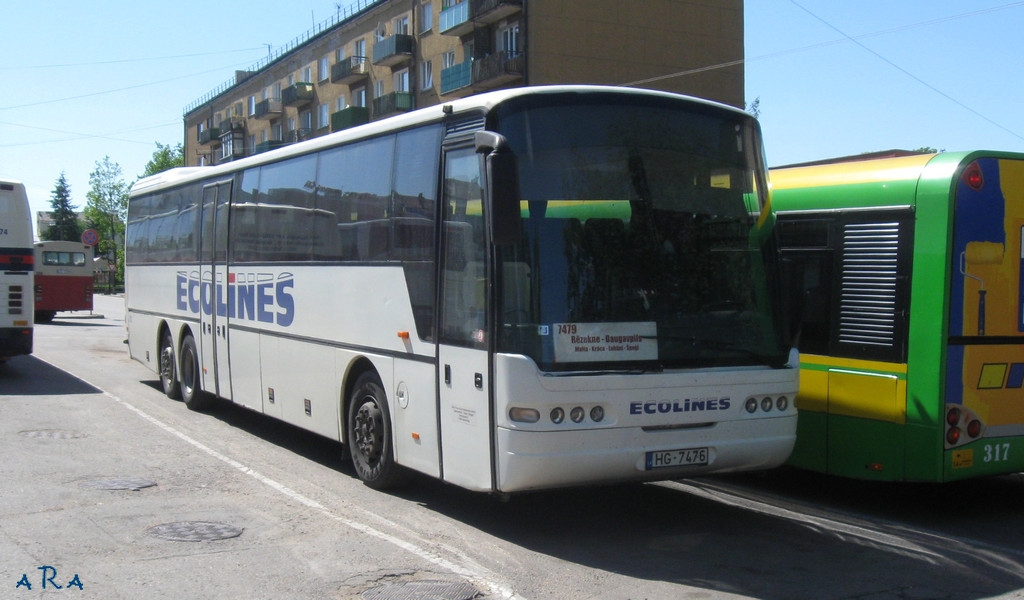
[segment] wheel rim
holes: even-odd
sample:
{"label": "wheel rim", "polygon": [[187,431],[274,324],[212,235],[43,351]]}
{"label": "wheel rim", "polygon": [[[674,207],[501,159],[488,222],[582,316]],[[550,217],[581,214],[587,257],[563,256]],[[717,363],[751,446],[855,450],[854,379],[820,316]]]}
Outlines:
{"label": "wheel rim", "polygon": [[165,384],[172,383],[174,379],[174,353],[169,344],[162,349],[160,357],[160,374],[165,383]]}
{"label": "wheel rim", "polygon": [[373,465],[378,462],[383,450],[383,422],[380,409],[372,398],[365,400],[356,413],[354,420],[354,434],[355,448],[368,465]]}

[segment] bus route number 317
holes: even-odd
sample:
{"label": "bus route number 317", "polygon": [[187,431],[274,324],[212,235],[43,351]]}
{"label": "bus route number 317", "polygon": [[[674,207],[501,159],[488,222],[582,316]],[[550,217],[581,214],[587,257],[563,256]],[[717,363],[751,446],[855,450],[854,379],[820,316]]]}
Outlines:
{"label": "bus route number 317", "polygon": [[708,465],[708,447],[701,447],[699,448],[693,448],[673,450],[647,452],[646,457],[646,467],[648,470],[661,468],[700,465]]}

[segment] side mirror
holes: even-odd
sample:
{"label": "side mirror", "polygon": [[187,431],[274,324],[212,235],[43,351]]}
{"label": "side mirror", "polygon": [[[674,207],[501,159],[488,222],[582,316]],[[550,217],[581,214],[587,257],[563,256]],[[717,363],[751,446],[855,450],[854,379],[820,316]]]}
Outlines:
{"label": "side mirror", "polygon": [[484,198],[486,221],[492,243],[505,245],[518,243],[522,234],[522,219],[521,215],[517,160],[515,155],[508,146],[507,141],[502,135],[489,131],[478,131],[475,135],[476,152],[484,155],[486,179],[484,190]]}

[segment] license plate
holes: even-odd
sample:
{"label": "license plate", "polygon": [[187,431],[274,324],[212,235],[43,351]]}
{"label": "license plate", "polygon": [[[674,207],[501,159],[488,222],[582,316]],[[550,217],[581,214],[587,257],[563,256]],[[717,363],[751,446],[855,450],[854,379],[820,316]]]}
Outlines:
{"label": "license plate", "polygon": [[646,469],[650,470],[655,469],[684,466],[703,465],[708,465],[708,447],[702,447],[698,448],[693,448],[674,450],[646,452]]}

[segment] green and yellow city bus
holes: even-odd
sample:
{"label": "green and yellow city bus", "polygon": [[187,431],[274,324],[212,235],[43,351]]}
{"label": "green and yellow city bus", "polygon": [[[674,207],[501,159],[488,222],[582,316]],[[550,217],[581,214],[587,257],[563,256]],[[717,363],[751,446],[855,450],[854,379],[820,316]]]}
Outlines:
{"label": "green and yellow city bus", "polygon": [[1024,470],[1024,154],[994,152],[932,154],[779,169],[770,172],[783,256],[794,271],[793,298],[800,315],[798,338],[801,359],[798,434],[790,465],[843,476],[877,480],[949,481]]}

